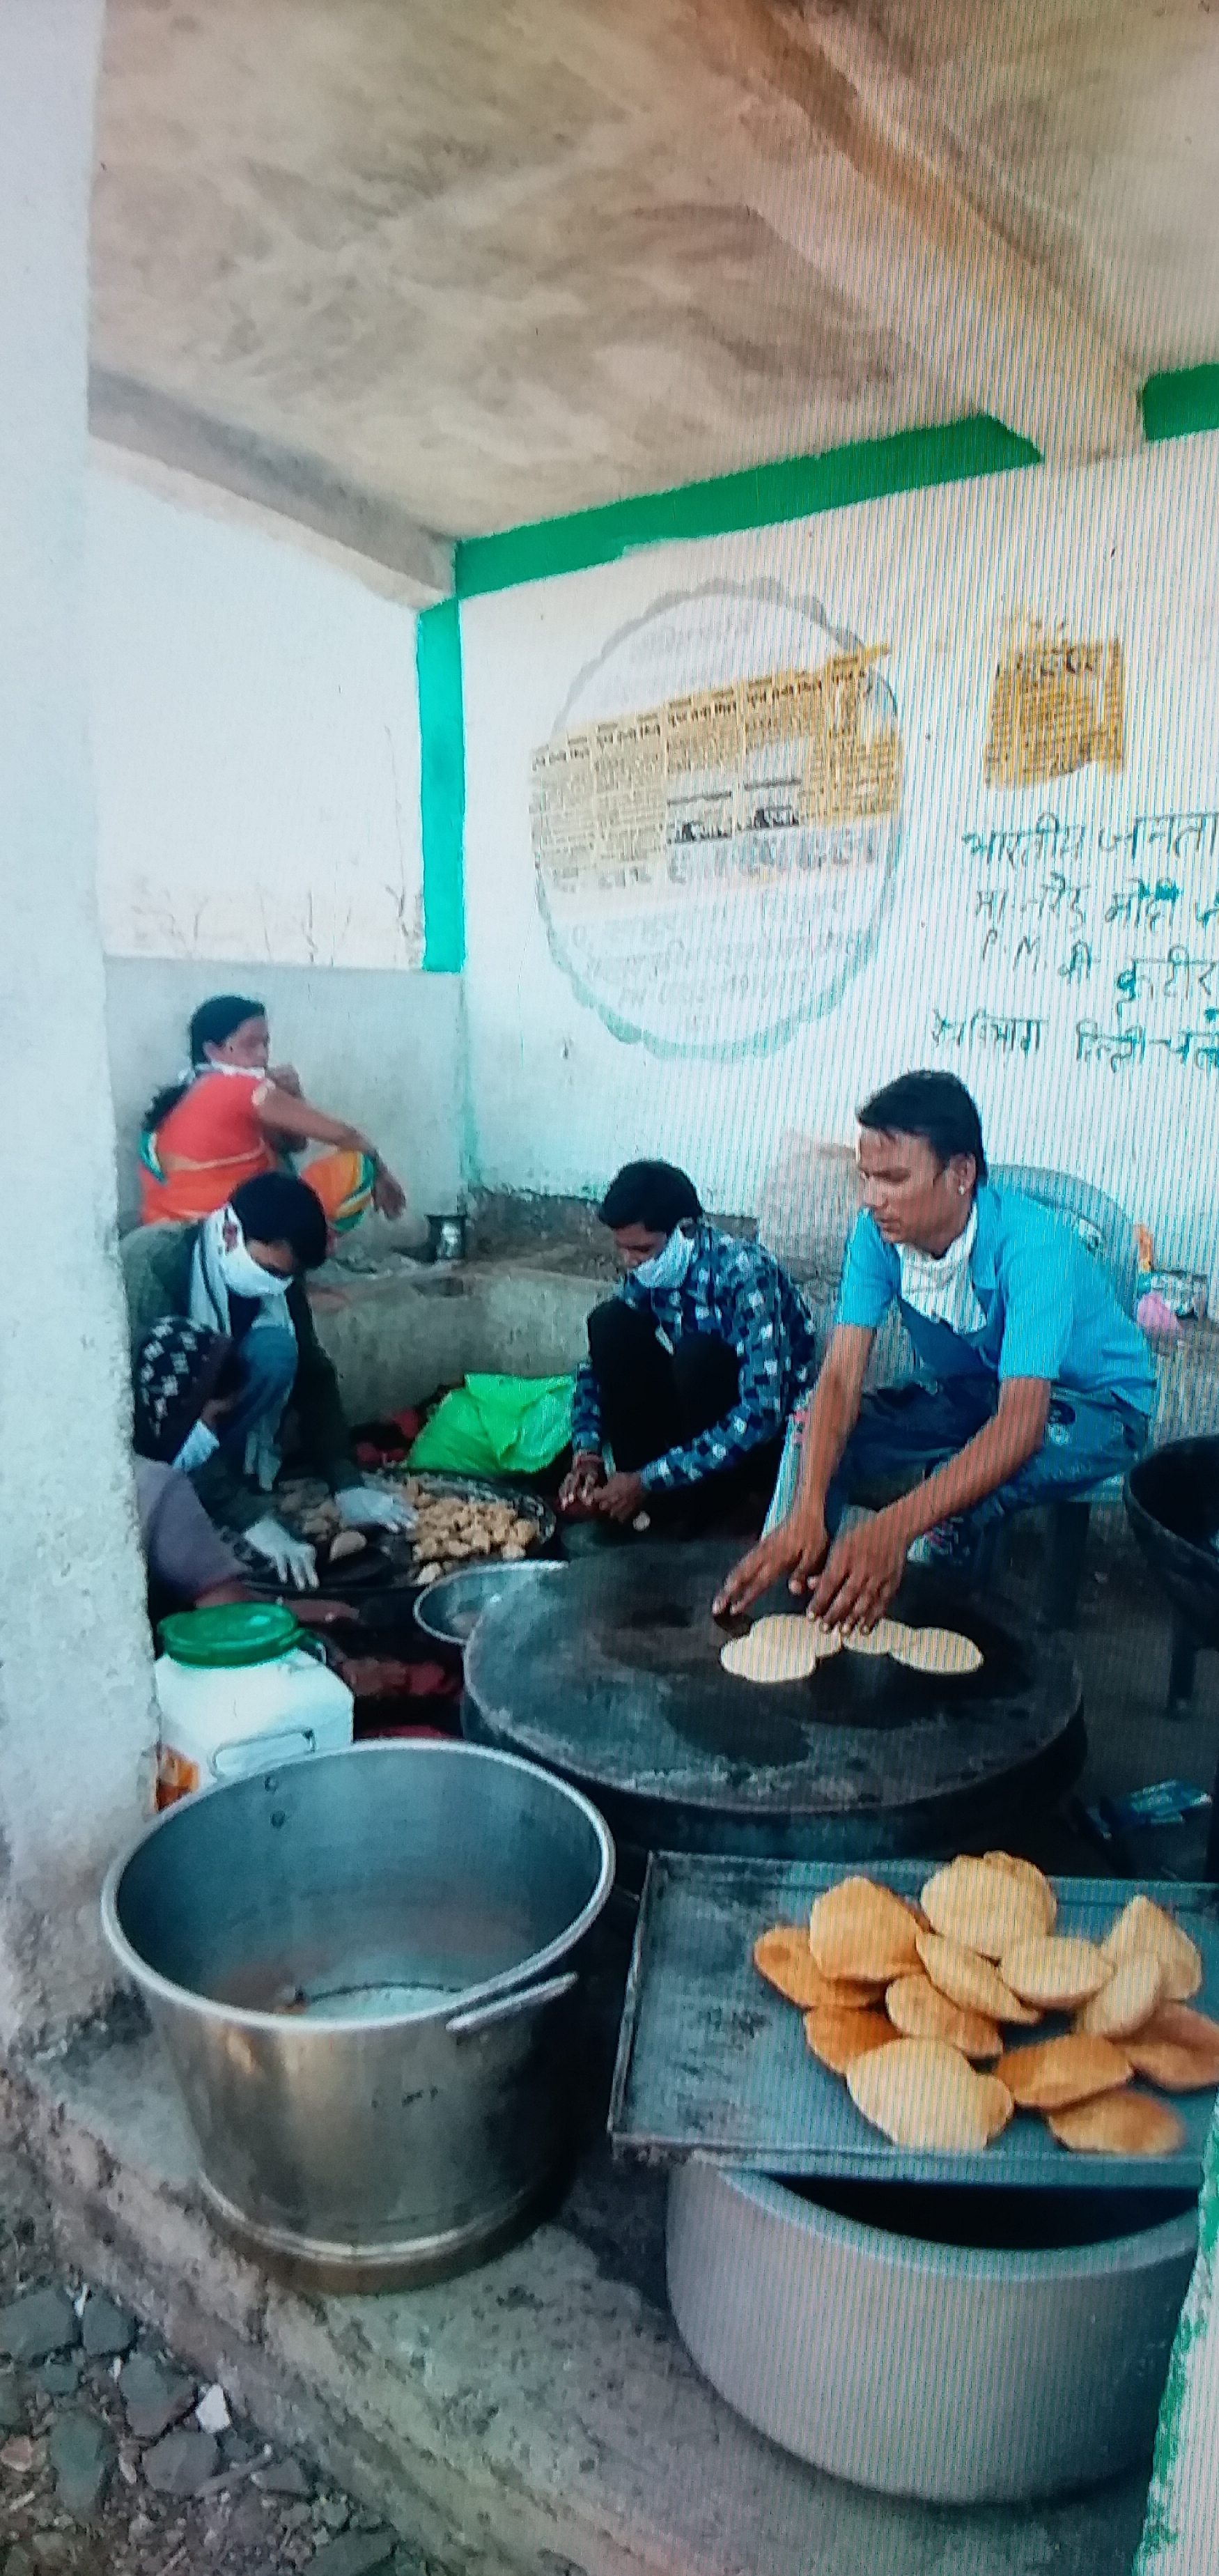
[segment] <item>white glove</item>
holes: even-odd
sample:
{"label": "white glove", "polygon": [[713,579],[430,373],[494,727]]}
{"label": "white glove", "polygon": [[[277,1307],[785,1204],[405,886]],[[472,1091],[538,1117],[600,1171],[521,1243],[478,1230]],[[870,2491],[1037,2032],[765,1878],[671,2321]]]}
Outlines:
{"label": "white glove", "polygon": [[272,1516],[263,1516],[244,1532],[247,1543],[270,1564],[282,1582],[291,1582],[297,1590],[318,1589],[315,1550],[305,1542],[297,1539]]}
{"label": "white glove", "polygon": [[345,1527],[357,1530],[380,1530],[405,1533],[414,1530],[417,1516],[409,1505],[382,1488],[361,1484],[336,1492],[334,1499]]}

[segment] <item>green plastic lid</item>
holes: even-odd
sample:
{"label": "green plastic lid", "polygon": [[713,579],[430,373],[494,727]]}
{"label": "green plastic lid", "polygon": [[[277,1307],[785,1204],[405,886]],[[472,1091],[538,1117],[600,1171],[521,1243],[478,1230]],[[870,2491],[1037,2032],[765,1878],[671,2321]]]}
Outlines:
{"label": "green plastic lid", "polygon": [[254,1602],[224,1605],[171,1615],[160,1624],[160,1636],[166,1654],[178,1664],[197,1667],[229,1668],[258,1664],[283,1656],[300,1642],[301,1631],[292,1610],[280,1604]]}

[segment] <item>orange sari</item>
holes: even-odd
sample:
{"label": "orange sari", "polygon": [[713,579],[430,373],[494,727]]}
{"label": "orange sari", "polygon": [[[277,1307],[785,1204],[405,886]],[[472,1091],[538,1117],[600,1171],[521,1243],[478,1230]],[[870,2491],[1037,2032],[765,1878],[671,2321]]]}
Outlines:
{"label": "orange sari", "polygon": [[246,1072],[201,1072],[155,1132],[141,1138],[141,1223],[194,1223],[226,1204],[242,1182],[279,1168],[277,1157],[265,1140],[255,1110],[270,1086],[264,1070]]}
{"label": "orange sari", "polygon": [[[201,1072],[154,1133],[141,1138],[141,1223],[194,1223],[227,1204],[242,1183],[285,1164],[267,1143],[257,1117],[258,1105],[272,1086],[265,1071]],[[341,1149],[317,1156],[299,1173],[321,1202],[333,1232],[346,1233],[371,1206],[376,1173],[373,1157],[356,1150]]]}

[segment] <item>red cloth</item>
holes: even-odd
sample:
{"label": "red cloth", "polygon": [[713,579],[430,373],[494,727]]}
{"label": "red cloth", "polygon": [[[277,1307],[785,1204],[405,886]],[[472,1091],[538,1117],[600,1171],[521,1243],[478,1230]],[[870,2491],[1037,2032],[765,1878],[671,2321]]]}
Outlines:
{"label": "red cloth", "polygon": [[454,1739],[443,1730],[420,1725],[385,1723],[364,1731],[362,1740],[367,1740],[371,1737],[382,1739],[402,1739],[450,1742]]}
{"label": "red cloth", "polygon": [[371,1655],[345,1660],[341,1668],[342,1677],[358,1702],[398,1697],[448,1698],[456,1695],[460,1688],[460,1676],[450,1673],[437,1662],[409,1663],[398,1659]]}
{"label": "red cloth", "polygon": [[360,1435],[355,1442],[355,1455],[358,1463],[367,1467],[400,1462],[407,1454],[422,1426],[422,1417],[413,1409],[387,1416],[383,1422],[362,1426]]}

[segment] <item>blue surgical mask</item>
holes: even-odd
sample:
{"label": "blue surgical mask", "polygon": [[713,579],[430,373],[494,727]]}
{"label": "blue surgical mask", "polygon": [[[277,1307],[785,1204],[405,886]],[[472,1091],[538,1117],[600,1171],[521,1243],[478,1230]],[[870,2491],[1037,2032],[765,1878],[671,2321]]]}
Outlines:
{"label": "blue surgical mask", "polygon": [[687,1275],[695,1248],[694,1234],[680,1225],[670,1234],[660,1253],[636,1267],[634,1276],[646,1290],[675,1291],[681,1287]]}

